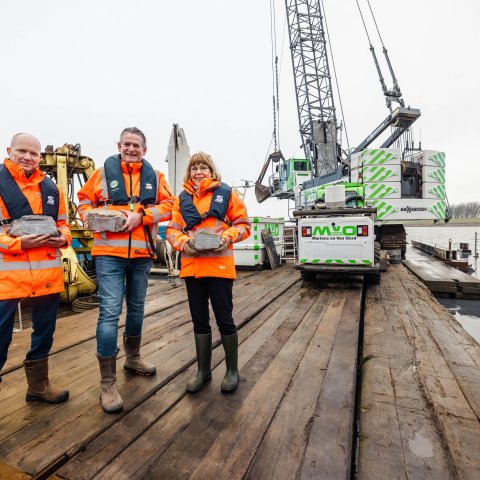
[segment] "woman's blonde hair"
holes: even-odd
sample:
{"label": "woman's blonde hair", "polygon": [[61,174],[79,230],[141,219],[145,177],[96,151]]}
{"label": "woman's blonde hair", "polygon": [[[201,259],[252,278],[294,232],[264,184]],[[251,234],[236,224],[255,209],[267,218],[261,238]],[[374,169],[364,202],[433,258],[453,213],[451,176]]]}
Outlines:
{"label": "woman's blonde hair", "polygon": [[203,152],[197,152],[191,156],[187,166],[183,181],[185,183],[189,181],[191,177],[191,171],[190,173],[191,167],[199,164],[203,164],[209,167],[212,174],[212,178],[219,181],[221,180],[221,176],[217,170],[215,165],[210,155]]}

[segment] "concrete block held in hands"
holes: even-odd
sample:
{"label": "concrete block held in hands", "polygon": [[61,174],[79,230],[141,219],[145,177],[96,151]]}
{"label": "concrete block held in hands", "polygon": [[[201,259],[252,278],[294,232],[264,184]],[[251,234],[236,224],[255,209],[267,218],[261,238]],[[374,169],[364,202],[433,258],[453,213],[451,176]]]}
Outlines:
{"label": "concrete block held in hands", "polygon": [[221,235],[208,232],[207,230],[202,229],[197,231],[195,235],[191,240],[192,246],[198,251],[207,251],[215,249],[219,247],[221,243]]}
{"label": "concrete block held in hands", "polygon": [[87,220],[90,230],[97,232],[117,232],[122,229],[126,222],[126,217],[124,213],[119,211],[103,209],[104,208],[99,208],[88,211],[87,216]]}
{"label": "concrete block held in hands", "polygon": [[20,237],[33,234],[36,235],[43,235],[58,236],[58,232],[56,222],[52,217],[43,215],[25,215],[20,218],[15,220],[9,225],[8,234],[13,237]]}

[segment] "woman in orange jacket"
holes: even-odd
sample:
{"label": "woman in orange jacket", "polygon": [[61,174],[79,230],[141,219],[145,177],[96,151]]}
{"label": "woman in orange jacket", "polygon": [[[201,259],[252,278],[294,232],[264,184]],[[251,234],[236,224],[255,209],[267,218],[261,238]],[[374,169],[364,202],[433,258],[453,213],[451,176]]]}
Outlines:
{"label": "woman in orange jacket", "polygon": [[[187,383],[186,390],[191,393],[198,392],[211,378],[211,363],[212,341],[208,303],[210,299],[225,351],[227,370],[221,385],[221,392],[230,392],[236,389],[239,381],[238,366],[238,334],[232,315],[233,306],[232,295],[233,281],[236,277],[233,253],[233,243],[241,241],[250,236],[250,225],[245,206],[237,194],[227,185],[220,182],[221,178],[210,156],[201,151],[191,156],[185,173],[183,191],[175,201],[172,213],[172,219],[167,228],[167,239],[176,250],[181,252],[181,266],[180,277],[185,279],[191,315],[193,320],[198,369],[197,375]],[[192,239],[200,231],[220,236],[220,244],[218,248],[201,252],[195,249]]]}

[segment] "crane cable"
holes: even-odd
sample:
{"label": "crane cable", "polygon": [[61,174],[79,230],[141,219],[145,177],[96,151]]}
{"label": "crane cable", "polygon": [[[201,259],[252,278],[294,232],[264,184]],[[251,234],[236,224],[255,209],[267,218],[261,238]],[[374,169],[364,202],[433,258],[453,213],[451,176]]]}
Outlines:
{"label": "crane cable", "polygon": [[[368,5],[374,22],[379,38],[382,46],[383,47],[385,48],[385,46],[381,35],[377,24],[376,19],[371,6],[370,4],[370,0],[367,0]],[[358,0],[357,0],[357,4],[358,4]]]}
{"label": "crane cable", "polygon": [[[394,89],[398,89],[398,92],[400,92],[396,78],[390,65],[388,57],[387,50],[383,41],[373,10],[371,6],[370,0],[366,0],[378,35],[379,39],[388,63],[390,67],[390,73],[391,73],[394,85]],[[394,141],[394,146],[406,152],[409,144],[413,145],[413,133],[410,128],[407,128],[405,132],[398,138]],[[360,6],[358,0],[356,0],[357,5],[364,27],[369,43],[371,50],[373,47],[369,35]],[[392,133],[396,128],[400,128],[399,126],[395,127],[392,126],[391,129]],[[402,106],[404,104],[399,102]]]}
{"label": "crane cable", "polygon": [[274,124],[273,133],[274,151],[280,150],[279,133],[280,120],[279,115],[279,81],[278,66],[277,43],[276,25],[275,4],[275,0],[270,0],[270,21],[271,25],[270,32],[271,37],[272,59],[273,106],[273,116]]}
{"label": "crane cable", "polygon": [[338,77],[336,73],[336,69],[332,50],[330,37],[329,35],[328,24],[326,16],[325,8],[322,0],[321,1],[321,8],[323,11],[323,15],[325,22],[325,28],[327,35],[328,44],[330,53],[330,57],[332,60],[332,64],[335,82],[336,87],[339,100],[340,109],[341,113],[342,121],[345,128],[345,134],[347,146],[347,151],[350,152],[350,148],[349,141],[347,126],[345,119],[342,100],[338,81]]}
{"label": "crane cable", "polygon": [[[364,28],[369,44],[370,47],[372,47],[372,43],[369,34],[363,15],[360,5],[358,0],[356,0],[356,2],[359,12]],[[376,24],[375,18],[374,16],[375,26]],[[373,16],[373,12],[372,12],[372,16]],[[378,28],[377,26],[377,30],[378,32]],[[372,11],[371,9],[371,6],[370,9]],[[383,46],[383,41],[382,44]],[[370,2],[369,5],[370,6]]]}

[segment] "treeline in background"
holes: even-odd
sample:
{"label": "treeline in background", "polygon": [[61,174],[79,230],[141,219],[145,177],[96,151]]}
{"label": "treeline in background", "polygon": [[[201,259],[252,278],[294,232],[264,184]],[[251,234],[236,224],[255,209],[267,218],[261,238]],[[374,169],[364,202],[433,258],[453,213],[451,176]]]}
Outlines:
{"label": "treeline in background", "polygon": [[450,205],[450,211],[452,218],[480,218],[480,202],[469,202],[467,203],[462,203]]}

